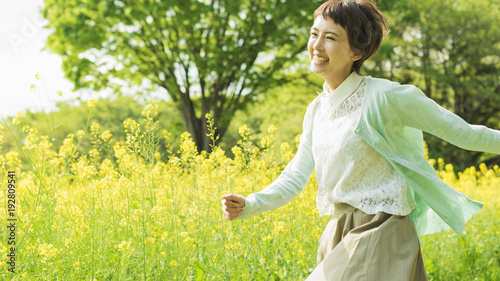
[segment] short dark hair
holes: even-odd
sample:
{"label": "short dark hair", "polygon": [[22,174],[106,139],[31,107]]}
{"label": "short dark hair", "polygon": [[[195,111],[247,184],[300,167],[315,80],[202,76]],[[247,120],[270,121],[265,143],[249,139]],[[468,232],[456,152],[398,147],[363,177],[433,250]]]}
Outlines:
{"label": "short dark hair", "polygon": [[377,8],[374,2],[367,0],[329,0],[321,5],[315,12],[314,19],[321,15],[326,20],[332,20],[337,24],[343,27],[347,31],[348,39],[352,52],[363,56],[360,59],[354,62],[352,70],[361,75],[360,71],[361,67],[366,60],[376,53],[380,46],[382,39],[389,31],[387,21],[385,17]]}

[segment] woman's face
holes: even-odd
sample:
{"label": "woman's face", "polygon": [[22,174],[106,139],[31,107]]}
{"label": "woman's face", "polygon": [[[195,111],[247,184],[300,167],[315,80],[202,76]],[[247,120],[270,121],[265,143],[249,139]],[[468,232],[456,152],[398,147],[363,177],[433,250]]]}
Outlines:
{"label": "woman's face", "polygon": [[347,77],[351,72],[353,63],[362,56],[353,53],[349,44],[346,30],[331,20],[325,20],[322,16],[318,16],[315,21],[311,29],[311,34],[308,43],[308,48],[311,65],[311,71],[323,77],[327,82],[333,79],[333,81]]}

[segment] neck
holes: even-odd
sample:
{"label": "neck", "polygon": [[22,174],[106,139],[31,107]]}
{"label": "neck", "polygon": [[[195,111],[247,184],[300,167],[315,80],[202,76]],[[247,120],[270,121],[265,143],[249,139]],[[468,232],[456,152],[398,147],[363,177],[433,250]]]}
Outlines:
{"label": "neck", "polygon": [[343,71],[342,73],[335,75],[330,76],[328,77],[324,77],[324,79],[326,83],[327,89],[330,93],[332,92],[353,72],[349,70]]}

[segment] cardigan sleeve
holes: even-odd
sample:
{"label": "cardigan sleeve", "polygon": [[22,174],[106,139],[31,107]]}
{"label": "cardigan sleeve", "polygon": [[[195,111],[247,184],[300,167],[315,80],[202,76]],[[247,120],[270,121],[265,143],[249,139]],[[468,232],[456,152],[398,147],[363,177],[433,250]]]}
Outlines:
{"label": "cardigan sleeve", "polygon": [[390,99],[396,101],[396,105],[402,120],[403,125],[415,128],[431,134],[463,149],[500,154],[500,131],[491,129],[481,125],[471,125],[455,114],[445,109],[429,98],[419,89],[412,85],[396,85],[390,92]]}
{"label": "cardigan sleeve", "polygon": [[261,191],[248,195],[245,199],[245,205],[242,214],[236,219],[243,219],[255,214],[271,210],[282,206],[288,203],[304,189],[308,181],[311,176],[315,166],[312,150],[311,124],[313,116],[314,107],[316,99],[308,105],[303,122],[303,131],[300,138],[299,146],[297,152],[293,158],[275,181]]}

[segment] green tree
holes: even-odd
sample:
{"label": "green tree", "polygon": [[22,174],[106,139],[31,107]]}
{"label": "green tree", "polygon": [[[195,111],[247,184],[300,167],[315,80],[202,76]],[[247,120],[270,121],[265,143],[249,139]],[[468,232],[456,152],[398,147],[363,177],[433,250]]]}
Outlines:
{"label": "green tree", "polygon": [[[414,84],[424,91],[426,95],[472,124],[480,124],[498,129],[500,118],[500,50],[500,28],[496,23],[500,21],[500,1],[470,0],[448,1],[428,0],[406,0],[404,1],[380,1],[379,6],[389,18],[391,32],[384,41],[378,54],[367,64],[369,73],[375,76],[380,76],[404,83]],[[455,163],[462,167],[477,164],[488,156],[477,152],[463,153],[455,147],[432,136],[427,135],[426,139],[429,145],[430,151],[436,153],[433,157],[442,156],[449,162]]]}
{"label": "green tree", "polygon": [[47,28],[54,29],[47,41],[47,47],[63,57],[63,69],[67,78],[75,84],[75,89],[86,88],[97,90],[110,87],[116,91],[120,91],[121,85],[114,83],[113,77],[123,80],[129,84],[141,85],[150,91],[165,90],[178,109],[186,129],[192,136],[200,150],[209,150],[205,114],[210,112],[215,120],[218,134],[223,137],[235,113],[270,87],[292,79],[290,72],[282,71],[292,67],[298,54],[305,51],[313,12],[318,5],[313,1],[291,0],[180,0],[157,1],[145,0],[134,1],[59,0],[46,0],[42,14],[49,22]]}

